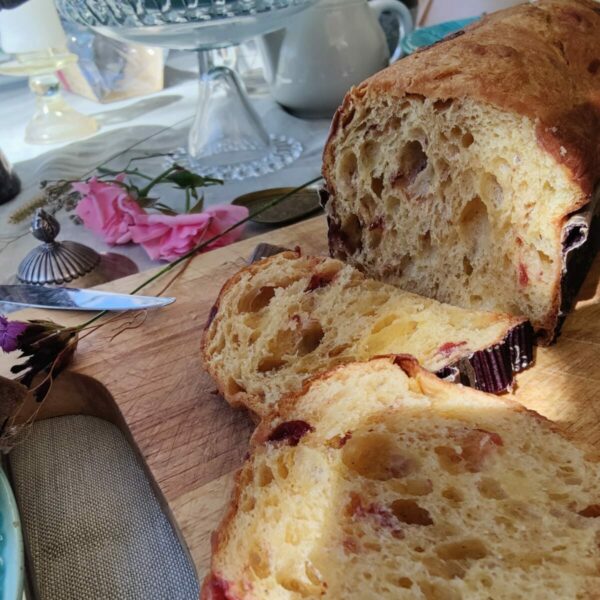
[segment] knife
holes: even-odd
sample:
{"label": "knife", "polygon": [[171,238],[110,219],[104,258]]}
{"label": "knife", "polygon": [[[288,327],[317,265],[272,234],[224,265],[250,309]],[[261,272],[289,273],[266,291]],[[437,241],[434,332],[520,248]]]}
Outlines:
{"label": "knife", "polygon": [[158,297],[123,294],[90,289],[83,289],[59,287],[48,287],[22,284],[24,285],[0,285],[0,302],[8,303],[26,307],[66,310],[95,311],[101,310],[116,311],[149,309],[165,306],[175,301],[174,297]]}

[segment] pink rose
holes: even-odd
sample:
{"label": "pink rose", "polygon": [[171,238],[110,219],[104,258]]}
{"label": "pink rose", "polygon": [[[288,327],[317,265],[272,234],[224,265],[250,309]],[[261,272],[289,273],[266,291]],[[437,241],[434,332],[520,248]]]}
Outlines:
{"label": "pink rose", "polygon": [[[130,227],[134,222],[136,216],[145,215],[144,211],[129,195],[125,188],[115,183],[107,183],[93,178],[86,182],[73,183],[72,188],[84,196],[78,203],[75,210],[76,214],[81,218],[85,226],[109,244],[124,244],[132,241]],[[123,181],[125,175],[119,175],[115,178],[119,181]]]}
{"label": "pink rose", "polygon": [[[201,213],[176,215],[172,216],[160,214],[139,214],[135,216],[135,224],[130,227],[131,238],[134,242],[142,245],[152,260],[173,260],[185,254],[201,243],[219,234],[248,215],[248,209],[244,207],[231,205],[223,205],[210,208]],[[240,226],[209,245],[207,249],[214,248],[228,244],[238,239],[244,229]]]}

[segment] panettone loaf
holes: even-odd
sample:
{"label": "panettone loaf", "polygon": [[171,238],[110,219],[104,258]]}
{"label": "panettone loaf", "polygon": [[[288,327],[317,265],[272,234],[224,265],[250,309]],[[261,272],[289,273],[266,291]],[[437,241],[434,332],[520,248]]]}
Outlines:
{"label": "panettone loaf", "polygon": [[474,386],[488,391],[501,392],[512,386],[513,374],[532,363],[533,336],[530,325],[525,319],[505,314],[471,311],[447,305],[400,290],[391,285],[368,279],[354,268],[334,259],[301,255],[296,252],[285,252],[243,269],[225,283],[212,313],[212,319],[205,331],[202,345],[205,364],[228,403],[246,406],[260,416],[268,412],[282,395],[300,389],[303,382],[310,376],[339,364],[390,353],[412,353],[424,366],[445,377],[457,376]]}
{"label": "panettone loaf", "polygon": [[600,588],[600,458],[568,441],[544,418],[512,401],[441,381],[416,365],[411,357],[395,357],[345,365],[314,379],[302,392],[283,401],[279,411],[263,421],[252,438],[250,455],[240,471],[229,511],[213,539],[212,566],[203,586],[203,600],[292,600],[324,598],[334,600],[598,600]]}
{"label": "panettone loaf", "polygon": [[359,266],[372,276],[435,299],[470,308],[496,310],[527,315],[543,344],[553,340],[583,278],[594,249],[589,241],[600,171],[600,4],[591,0],[540,0],[488,15],[465,30],[401,60],[349,91],[334,119],[324,154],[323,172],[330,197],[327,206],[331,255]]}

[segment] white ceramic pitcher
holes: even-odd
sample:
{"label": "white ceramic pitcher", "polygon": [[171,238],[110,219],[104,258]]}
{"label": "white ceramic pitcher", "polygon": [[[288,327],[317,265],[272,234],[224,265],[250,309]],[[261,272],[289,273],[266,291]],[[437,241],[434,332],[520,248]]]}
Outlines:
{"label": "white ceramic pitcher", "polygon": [[[348,89],[389,64],[390,56],[384,33],[378,22],[379,15],[385,10],[397,15],[400,25],[400,37],[410,32],[413,25],[409,9],[397,0],[318,0],[316,4],[291,19],[286,29],[267,34],[259,40],[267,82],[275,100],[293,112],[306,117],[329,117],[341,102]],[[399,45],[392,54],[391,62],[400,57]]]}

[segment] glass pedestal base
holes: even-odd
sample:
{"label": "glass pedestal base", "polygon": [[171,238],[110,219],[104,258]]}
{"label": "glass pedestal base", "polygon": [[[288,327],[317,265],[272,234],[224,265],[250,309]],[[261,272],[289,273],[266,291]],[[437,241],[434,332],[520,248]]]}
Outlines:
{"label": "glass pedestal base", "polygon": [[296,160],[301,154],[303,149],[301,144],[297,140],[281,135],[269,135],[269,143],[266,148],[257,149],[241,144],[236,148],[229,142],[216,146],[214,157],[208,156],[193,158],[185,148],[179,148],[172,155],[173,161],[202,175],[227,180],[240,180],[264,175],[282,169]]}

